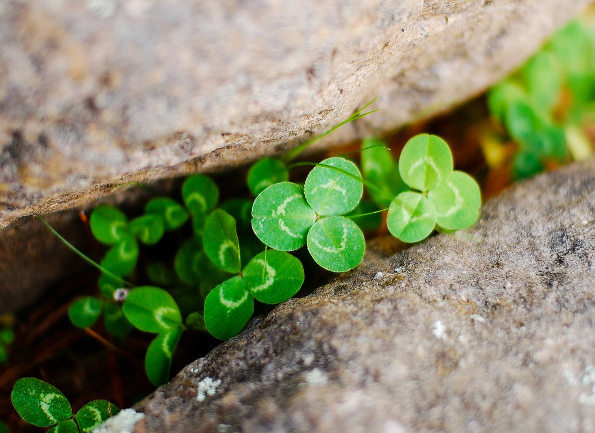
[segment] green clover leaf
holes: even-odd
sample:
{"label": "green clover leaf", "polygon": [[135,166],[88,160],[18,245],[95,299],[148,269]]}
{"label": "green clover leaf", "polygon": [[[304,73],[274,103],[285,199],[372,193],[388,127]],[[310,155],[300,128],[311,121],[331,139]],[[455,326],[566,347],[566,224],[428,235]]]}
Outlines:
{"label": "green clover leaf", "polygon": [[106,302],[104,308],[104,325],[107,331],[114,336],[121,337],[125,336],[132,329],[132,325],[124,315],[121,307],[113,302]]}
{"label": "green clover leaf", "polygon": [[409,191],[401,193],[392,201],[387,214],[387,226],[392,235],[404,242],[412,243],[417,242],[427,237],[434,230],[436,223],[436,212],[432,203],[422,194]]}
{"label": "green clover leaf", "polygon": [[[354,163],[344,158],[338,157],[333,157],[324,160],[318,165],[311,170],[306,179],[304,187],[304,193],[307,201],[311,207],[318,215],[327,216],[342,215],[354,209],[361,199],[363,192],[363,186],[359,170]],[[336,170],[325,166],[338,168],[340,170]]]}
{"label": "green clover leaf", "polygon": [[317,264],[326,269],[335,272],[345,272],[356,267],[363,259],[365,251],[365,239],[363,234],[359,227],[351,220],[341,216],[334,216],[321,219],[314,224],[310,230],[307,237],[307,244],[308,250]]}
{"label": "green clover leaf", "polygon": [[210,260],[218,267],[226,272],[237,273],[241,271],[241,264],[240,247],[236,227],[235,219],[225,211],[218,209],[208,215],[205,225],[205,232],[203,238],[203,242],[204,250]]}
{"label": "green clover leaf", "polygon": [[243,270],[242,273],[246,287],[252,296],[258,301],[269,304],[274,304],[282,302],[293,296],[298,292],[304,281],[305,276],[303,267],[299,259],[286,252],[268,249],[262,252],[253,257]]}
{"label": "green clover leaf", "polygon": [[432,204],[436,212],[436,220],[438,225],[447,230],[457,230],[469,227],[475,223],[479,216],[481,203],[481,195],[479,186],[475,180],[467,174],[459,171],[454,171],[449,178],[429,191],[428,195],[428,199]]}
{"label": "green clover leaf", "polygon": [[210,291],[205,301],[204,312],[204,316],[205,324],[209,333],[219,339],[224,340],[228,339],[238,334],[244,327],[254,312],[254,300],[246,288],[243,278],[239,276],[235,276],[225,281],[214,288]]}
{"label": "green clover leaf", "polygon": [[133,272],[136,266],[139,253],[138,243],[134,237],[130,236],[124,238],[117,244],[110,248],[101,262],[101,266],[117,276],[126,276]]}
{"label": "green clover leaf", "polygon": [[94,400],[84,405],[76,414],[75,417],[76,422],[82,433],[87,433],[93,431],[97,426],[118,413],[119,409],[116,405],[106,400]]}
{"label": "green clover leaf", "polygon": [[288,181],[289,175],[287,168],[283,162],[274,158],[264,158],[252,165],[247,175],[247,183],[250,190],[254,196],[258,196],[263,190],[272,185],[281,182]]}
{"label": "green clover leaf", "polygon": [[201,214],[205,215],[215,208],[219,199],[219,189],[213,180],[209,177],[197,174],[186,179],[182,186],[182,194],[184,202],[192,214]]}
{"label": "green clover leaf", "polygon": [[87,328],[92,326],[97,321],[103,310],[103,301],[97,297],[87,297],[79,298],[72,302],[68,311],[68,315],[72,323],[76,326],[82,328]]}
{"label": "green clover leaf", "polygon": [[90,216],[90,228],[95,238],[100,242],[109,245],[113,245],[118,243],[129,236],[128,229],[128,219],[124,213],[112,206],[106,205],[100,205],[93,210]]}
{"label": "green clover leaf", "polygon": [[161,333],[150,343],[145,356],[145,370],[148,378],[151,383],[156,386],[164,385],[169,379],[172,359],[173,355],[182,335],[182,329],[173,329]]}
{"label": "green clover leaf", "polygon": [[254,232],[261,241],[270,247],[278,250],[289,251],[295,250],[303,246],[306,242],[307,233],[316,220],[316,215],[305,199],[302,187],[294,183],[282,182],[273,185],[261,192],[254,202],[252,209],[252,227]]}
{"label": "green clover leaf", "polygon": [[142,286],[131,290],[128,295],[122,307],[123,312],[128,321],[137,328],[142,331],[154,333],[160,333],[164,331],[169,331],[181,327],[182,323],[182,317],[178,305],[170,294],[166,291],[157,287],[147,286]]}
{"label": "green clover leaf", "polygon": [[160,215],[154,214],[146,214],[132,220],[129,225],[130,234],[131,233],[136,236],[139,240],[145,244],[150,245],[156,244],[163,236],[165,229],[164,221]]}
{"label": "green clover leaf", "polygon": [[19,379],[15,383],[11,395],[11,400],[15,409],[24,420],[38,427],[49,427],[64,421],[72,416],[72,408],[67,398],[56,388],[48,383],[36,378],[29,377]]}
{"label": "green clover leaf", "polygon": [[421,191],[426,191],[448,177],[453,169],[453,159],[449,148],[446,142],[438,136],[426,134],[419,134],[410,139],[406,144],[402,151],[399,161],[399,170],[404,182],[412,188]]}
{"label": "green clover leaf", "polygon": [[73,419],[68,419],[66,420],[61,422],[50,429],[47,433],[79,433],[80,431],[76,423]]}
{"label": "green clover leaf", "polygon": [[185,208],[176,201],[166,197],[160,197],[149,200],[145,208],[145,214],[154,214],[159,215],[163,219],[165,230],[169,231],[174,230],[182,226],[188,219],[189,215]]}

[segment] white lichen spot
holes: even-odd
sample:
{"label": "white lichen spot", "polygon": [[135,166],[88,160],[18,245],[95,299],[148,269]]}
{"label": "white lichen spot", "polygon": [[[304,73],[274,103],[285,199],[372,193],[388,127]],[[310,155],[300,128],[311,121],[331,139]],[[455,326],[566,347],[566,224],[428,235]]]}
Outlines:
{"label": "white lichen spot", "polygon": [[131,433],[137,422],[145,417],[145,413],[139,413],[132,409],[124,409],[115,416],[110,418],[94,429],[92,433]]}
{"label": "white lichen spot", "polygon": [[328,378],[325,372],[317,368],[316,368],[306,373],[305,378],[306,382],[312,386],[325,386],[328,382]]}
{"label": "white lichen spot", "polygon": [[194,368],[190,368],[190,372],[194,374],[198,373],[199,371],[199,369],[197,368],[192,367]]}
{"label": "white lichen spot", "polygon": [[227,433],[232,431],[232,426],[227,424],[219,424],[217,428],[217,432],[220,433]]}
{"label": "white lichen spot", "polygon": [[197,391],[197,400],[201,402],[205,400],[207,396],[212,396],[215,394],[218,387],[221,383],[220,379],[213,380],[211,377],[206,377],[198,384]]}
{"label": "white lichen spot", "polygon": [[378,272],[374,275],[373,280],[376,280],[382,278],[384,274],[382,274],[384,273],[380,271]]}
{"label": "white lichen spot", "polygon": [[115,12],[117,8],[117,0],[85,0],[85,2],[87,9],[96,15],[102,18],[108,18],[112,16]]}
{"label": "white lichen spot", "polygon": [[477,322],[484,323],[487,321],[482,316],[475,314],[471,314],[469,317],[474,321]]}
{"label": "white lichen spot", "polygon": [[447,337],[445,330],[446,329],[443,323],[439,320],[438,320],[434,323],[434,327],[432,332],[435,337],[439,339],[445,340]]}
{"label": "white lichen spot", "polygon": [[562,374],[565,378],[570,386],[578,386],[579,383],[575,376],[571,370],[564,370],[563,369]]}
{"label": "white lichen spot", "polygon": [[398,266],[396,267],[395,267],[393,271],[396,273],[400,273],[403,269],[402,266]]}
{"label": "white lichen spot", "polygon": [[505,284],[505,288],[509,290],[512,288],[512,283],[509,281],[508,280]]}
{"label": "white lichen spot", "polygon": [[315,359],[315,355],[312,353],[307,353],[303,355],[302,356],[302,361],[305,367],[306,366],[307,367],[311,366]]}

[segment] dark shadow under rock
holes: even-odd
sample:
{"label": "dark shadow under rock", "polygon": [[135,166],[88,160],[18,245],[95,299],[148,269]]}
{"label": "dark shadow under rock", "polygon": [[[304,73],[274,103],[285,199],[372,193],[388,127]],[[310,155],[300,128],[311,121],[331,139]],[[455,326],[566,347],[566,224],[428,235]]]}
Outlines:
{"label": "dark shadow under rock", "polygon": [[452,235],[440,235],[388,259],[373,254],[356,270],[315,291],[311,296],[282,303],[266,317],[255,318],[243,333],[186,367],[180,374],[136,407],[146,415],[136,426],[135,432],[392,432],[584,432],[595,430],[595,333],[593,320],[595,313],[593,258],[595,251],[595,160],[591,160],[522,183],[485,205],[480,222],[471,229]]}

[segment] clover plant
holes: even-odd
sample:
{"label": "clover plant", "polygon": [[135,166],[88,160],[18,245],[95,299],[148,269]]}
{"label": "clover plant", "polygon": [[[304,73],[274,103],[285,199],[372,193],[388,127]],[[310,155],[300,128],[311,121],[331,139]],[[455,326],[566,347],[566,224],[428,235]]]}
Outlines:
{"label": "clover plant", "polygon": [[5,327],[0,330],[0,364],[7,364],[9,355],[8,352],[8,346],[10,346],[14,340],[15,335],[13,329],[9,327]]}
{"label": "clover plant", "polygon": [[[219,187],[210,177],[199,174],[188,177],[181,186],[181,199],[159,197],[149,200],[142,214],[132,218],[110,205],[100,205],[93,210],[89,219],[91,231],[97,240],[108,248],[100,264],[95,263],[64,240],[68,246],[102,271],[98,284],[101,295],[80,297],[72,302],[68,312],[72,323],[81,328],[94,326],[103,313],[105,330],[120,338],[133,328],[153,335],[145,356],[145,371],[151,383],[161,385],[168,380],[173,357],[184,332],[207,332],[219,339],[230,339],[242,330],[253,315],[256,303],[277,304],[294,296],[304,283],[305,273],[301,260],[289,253],[304,247],[319,266],[333,272],[344,272],[359,266],[365,254],[365,238],[362,230],[377,229],[382,223],[382,212],[388,211],[386,218],[389,231],[404,242],[416,242],[425,238],[436,228],[445,231],[457,230],[473,224],[479,215],[480,195],[478,186],[470,176],[453,170],[453,159],[447,144],[439,137],[423,134],[411,139],[403,149],[400,159],[396,162],[382,140],[370,138],[363,141],[361,160],[362,173],[355,163],[344,157],[334,156],[317,163],[303,162],[288,164],[316,138],[278,158],[265,158],[255,163],[248,171],[246,182],[255,199],[236,197],[219,203]],[[137,267],[145,245],[158,247],[164,238],[174,236],[169,232],[189,233],[170,260],[142,260],[147,264],[143,274]],[[313,165],[303,183],[289,182],[291,168],[302,165]],[[54,417],[66,429],[74,423],[70,409],[63,405],[63,412]],[[342,124],[369,114],[360,109]],[[42,397],[39,391],[32,400]],[[150,284],[133,284],[140,280]]]}
{"label": "clover plant", "polygon": [[541,51],[536,54],[515,74],[492,88],[488,95],[488,103],[492,116],[499,124],[504,126],[508,135],[519,145],[512,162],[512,174],[515,179],[525,178],[543,170],[551,163],[560,163],[566,161],[569,155],[578,160],[587,158],[593,153],[586,129],[595,122],[595,64],[593,60],[595,52],[595,29],[575,20],[558,32]]}
{"label": "clover plant", "polygon": [[33,377],[27,377],[16,380],[11,395],[11,400],[15,409],[24,420],[37,427],[49,427],[48,433],[85,433],[93,431],[95,427],[119,412],[117,406],[106,400],[94,400],[86,404],[74,414],[70,402],[58,389],[46,382]]}

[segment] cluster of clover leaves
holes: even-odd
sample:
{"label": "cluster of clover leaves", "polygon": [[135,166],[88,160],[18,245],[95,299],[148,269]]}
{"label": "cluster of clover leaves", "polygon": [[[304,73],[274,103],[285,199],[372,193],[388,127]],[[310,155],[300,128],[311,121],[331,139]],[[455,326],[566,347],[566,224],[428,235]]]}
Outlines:
{"label": "cluster of clover leaves", "polygon": [[[236,198],[219,203],[219,187],[210,177],[198,174],[189,177],[182,184],[180,201],[165,197],[153,198],[147,203],[143,214],[132,219],[111,205],[99,205],[89,217],[91,231],[99,242],[109,247],[100,265],[83,256],[102,271],[98,284],[102,295],[81,297],[71,303],[68,314],[73,324],[82,328],[93,327],[103,313],[105,330],[118,337],[124,336],[133,328],[155,335],[146,352],[145,368],[148,379],[157,387],[168,380],[174,353],[184,331],[206,331],[221,340],[233,337],[243,329],[254,313],[255,301],[274,305],[290,298],[300,290],[305,278],[304,268],[300,260],[290,253],[304,246],[319,267],[335,272],[344,272],[354,268],[363,260],[365,249],[364,230],[377,227],[381,222],[380,213],[387,210],[387,227],[393,235],[405,242],[416,242],[428,237],[435,228],[450,232],[472,225],[479,216],[480,189],[470,176],[454,170],[452,156],[447,144],[439,137],[423,134],[411,139],[405,146],[397,164],[383,142],[377,139],[363,140],[361,163],[363,175],[356,164],[344,157],[331,157],[319,163],[289,163],[304,149],[304,145],[286,154],[283,159],[266,158],[254,163],[247,175],[247,186],[256,199]],[[53,387],[35,379],[27,378],[19,381],[13,392],[13,403],[23,418],[36,425],[83,425]],[[173,259],[173,266],[161,261],[148,262],[144,273],[152,285],[134,286],[129,280],[136,277],[141,245],[157,245],[168,233],[189,225],[193,234],[182,243]],[[300,165],[313,165],[303,184],[290,182],[290,169]],[[367,114],[361,109],[339,126]],[[54,401],[61,402],[55,413],[46,414],[47,407],[54,407]],[[365,187],[370,200],[362,202]]]}
{"label": "cluster of clover leaves", "polygon": [[85,433],[93,431],[95,427],[119,412],[118,406],[106,400],[94,400],[86,404],[74,414],[69,400],[56,388],[47,382],[32,377],[21,378],[15,383],[11,396],[12,404],[21,417],[28,422],[38,427],[51,427],[48,433]]}
{"label": "cluster of clover leaves", "polygon": [[593,60],[595,49],[595,30],[579,21],[573,21],[555,34],[542,50],[537,53],[516,73],[492,88],[488,94],[488,103],[492,117],[501,125],[518,146],[511,165],[512,175],[515,179],[526,178],[544,170],[548,164],[565,162],[570,154],[574,160],[587,159],[592,153],[587,131],[595,121],[595,64]]}

